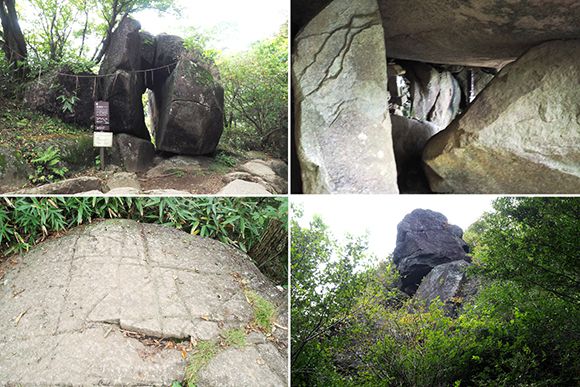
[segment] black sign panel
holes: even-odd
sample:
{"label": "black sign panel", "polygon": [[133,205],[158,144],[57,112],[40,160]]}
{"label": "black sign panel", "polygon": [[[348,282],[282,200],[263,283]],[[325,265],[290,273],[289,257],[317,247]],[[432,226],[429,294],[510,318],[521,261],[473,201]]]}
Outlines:
{"label": "black sign panel", "polygon": [[109,131],[109,102],[103,101],[95,101],[95,131]]}

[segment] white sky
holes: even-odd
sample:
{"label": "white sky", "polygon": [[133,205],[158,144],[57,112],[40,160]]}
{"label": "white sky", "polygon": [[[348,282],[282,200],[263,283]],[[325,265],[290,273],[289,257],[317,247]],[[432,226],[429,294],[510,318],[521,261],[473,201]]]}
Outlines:
{"label": "white sky", "polygon": [[304,216],[300,224],[305,227],[315,214],[319,214],[335,237],[340,240],[349,233],[353,235],[363,235],[367,230],[369,235],[369,250],[381,260],[394,251],[398,224],[405,215],[418,208],[434,210],[445,215],[450,223],[460,226],[464,231],[486,211],[490,211],[492,201],[498,196],[486,195],[343,195],[339,196],[329,195],[303,195],[291,197],[291,203],[302,205]]}
{"label": "white sky", "polygon": [[210,30],[216,28],[221,32],[215,48],[230,52],[242,51],[248,48],[253,42],[273,36],[279,30],[281,25],[288,22],[289,10],[289,0],[175,0],[176,5],[182,9],[181,16],[166,14],[161,15],[157,12],[151,11],[144,11],[133,15],[142,24],[142,29],[156,35],[163,32],[180,35],[189,27],[193,26],[201,30]]}

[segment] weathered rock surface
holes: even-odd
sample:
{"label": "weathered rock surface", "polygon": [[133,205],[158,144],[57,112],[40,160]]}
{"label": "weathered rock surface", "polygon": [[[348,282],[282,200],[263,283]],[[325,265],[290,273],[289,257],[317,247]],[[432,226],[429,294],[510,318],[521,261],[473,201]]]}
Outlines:
{"label": "weathered rock surface", "polygon": [[223,130],[223,118],[224,92],[212,73],[202,61],[189,54],[180,55],[179,61],[172,73],[154,93],[154,102],[153,119],[156,124],[155,136],[157,149],[178,154],[199,155],[209,154],[215,151]]}
{"label": "weathered rock surface", "polygon": [[139,31],[141,27],[138,21],[125,17],[113,33],[111,39],[110,47],[107,51],[100,68],[99,74],[108,76],[101,77],[101,97],[110,104],[110,129],[115,133],[126,133],[149,141],[150,136],[145,123],[142,96],[145,91],[145,83],[144,74],[134,72],[142,69],[142,63],[141,59],[142,43]]}
{"label": "weathered rock surface", "polygon": [[73,178],[32,188],[28,188],[15,192],[17,194],[28,194],[32,195],[53,194],[75,194],[90,191],[106,191],[107,187],[102,180],[96,177],[88,176],[81,177]]}
{"label": "weathered rock surface", "polygon": [[0,146],[0,186],[9,187],[26,184],[28,181],[28,176],[32,173],[32,169],[22,157],[18,157],[14,152],[14,150],[4,146]]}
{"label": "weathered rock surface", "polygon": [[110,190],[118,188],[126,187],[130,187],[139,191],[141,187],[136,174],[131,172],[116,172],[106,180],[106,184]]}
{"label": "weathered rock surface", "polygon": [[214,161],[212,158],[201,156],[194,157],[186,156],[175,156],[165,159],[158,159],[156,166],[150,169],[147,173],[147,178],[155,178],[167,176],[174,174],[191,174],[193,175],[200,174],[212,165]]}
{"label": "weathered rock surface", "polygon": [[461,260],[450,262],[436,266],[424,277],[415,295],[415,297],[425,300],[428,304],[438,298],[443,302],[446,302],[457,296],[461,286],[466,276],[465,271],[470,264],[467,261]]}
{"label": "weathered rock surface", "polygon": [[422,62],[456,64],[483,67],[500,67],[506,63],[515,59],[532,47],[546,41],[558,39],[580,39],[580,3],[575,0],[534,1],[528,2],[496,0],[484,0],[461,2],[453,0],[428,0],[414,3],[411,13],[409,9],[409,2],[404,0],[379,0],[387,44],[388,57],[414,60]]}
{"label": "weathered rock surface", "polygon": [[401,116],[391,115],[393,142],[398,174],[398,182],[399,188],[402,193],[425,193],[430,192],[428,183],[423,170],[422,155],[425,145],[430,138],[441,129],[430,123],[407,118]]}
{"label": "weathered rock surface", "polygon": [[580,64],[573,53],[580,54],[580,40],[549,42],[533,48],[518,60],[504,68],[490,83],[462,116],[428,142],[423,157],[432,190],[436,192],[463,193],[575,193],[580,191],[580,115],[580,90],[577,86],[580,78]]}
{"label": "weathered rock surface", "polygon": [[220,190],[217,194],[226,196],[231,195],[253,195],[266,196],[273,195],[264,186],[258,183],[246,181],[241,179],[237,179],[232,181]]}
{"label": "weathered rock surface", "polygon": [[[17,266],[7,270],[0,289],[0,385],[170,385],[172,381],[183,380],[186,363],[179,350],[147,346],[145,341],[124,332],[130,331],[158,338],[193,338],[197,340],[215,340],[228,329],[243,327],[253,319],[253,311],[244,294],[243,286],[256,292],[277,305],[284,305],[285,293],[279,291],[255,267],[248,256],[214,240],[197,237],[178,230],[126,220],[110,220],[75,229],[64,236],[43,243],[17,258]],[[251,345],[242,351],[235,350],[218,354],[204,374],[212,376],[214,367],[220,372],[232,364],[238,364],[237,378],[228,385],[242,386],[242,380],[281,381],[285,386],[285,352],[270,344]],[[266,364],[255,364],[258,359],[268,360]],[[287,326],[287,321],[278,320],[279,324]]]}
{"label": "weathered rock surface", "polygon": [[430,65],[423,63],[404,61],[400,61],[405,70],[405,77],[409,79],[412,105],[411,116],[422,121],[428,121],[442,129],[446,127],[458,115],[461,99],[461,90],[458,82],[449,71],[441,71]]}
{"label": "weathered rock surface", "polygon": [[111,152],[111,162],[119,165],[129,172],[142,172],[148,169],[153,164],[153,160],[155,156],[155,149],[151,141],[126,134],[122,133],[115,135],[113,145]]}
{"label": "weathered rock surface", "polygon": [[460,227],[448,224],[447,219],[444,215],[430,210],[417,209],[406,215],[397,228],[397,241],[393,256],[393,261],[401,275],[401,290],[410,295],[414,294],[422,280],[434,267],[448,262],[464,260],[469,261],[470,259],[467,255],[469,247],[462,239],[463,232]]}
{"label": "weathered rock surface", "polygon": [[304,193],[397,193],[396,168],[392,144],[388,105],[386,57],[383,32],[376,2],[372,0],[357,1],[335,0],[318,14],[296,37],[292,71],[292,77],[295,99],[296,134],[298,155],[301,164]]}
{"label": "weathered rock surface", "polygon": [[284,194],[288,191],[286,175],[282,176],[277,174],[272,167],[276,168],[280,172],[285,172],[284,168],[279,164],[282,163],[285,165],[280,159],[280,163],[274,160],[268,161],[257,159],[246,162],[246,163],[237,168],[237,171],[229,173],[223,177],[223,182],[230,183],[236,180],[243,180],[261,185],[269,192],[273,194]]}
{"label": "weathered rock surface", "polygon": [[287,385],[286,378],[286,370],[287,366],[277,352],[276,348],[270,344],[263,344],[259,345],[242,348],[230,348],[217,355],[199,374],[198,383],[199,386],[221,386],[226,387],[247,386],[266,387]]}

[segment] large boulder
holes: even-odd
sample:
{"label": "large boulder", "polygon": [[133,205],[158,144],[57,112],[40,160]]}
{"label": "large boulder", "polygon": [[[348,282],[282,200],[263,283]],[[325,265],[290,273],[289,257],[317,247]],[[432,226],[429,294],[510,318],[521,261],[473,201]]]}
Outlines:
{"label": "large boulder", "polygon": [[425,145],[430,138],[440,130],[438,127],[431,123],[417,120],[395,115],[391,115],[393,142],[397,167],[399,188],[402,193],[425,193],[429,192],[429,186],[423,170],[422,161],[422,155]]}
{"label": "large boulder", "polygon": [[156,124],[155,133],[155,140],[157,149],[178,154],[199,155],[210,154],[215,151],[223,130],[224,91],[206,64],[194,56],[184,52],[180,58],[175,68],[156,92],[154,88],[154,101],[153,120]]}
{"label": "large boulder", "polygon": [[507,66],[494,78],[462,116],[428,142],[423,157],[432,190],[436,192],[459,193],[577,193],[580,189],[580,152],[578,146],[580,142],[580,112],[578,105],[580,90],[578,83],[580,76],[580,63],[576,59],[576,54],[580,55],[580,40],[548,42],[532,49],[515,62]]}
{"label": "large boulder", "polygon": [[426,301],[428,305],[437,298],[444,303],[450,300],[458,295],[460,288],[466,277],[465,269],[472,264],[463,260],[455,261],[439,265],[433,268],[423,279],[415,295],[415,297]]}
{"label": "large boulder", "polygon": [[408,0],[379,0],[387,44],[388,57],[414,60],[423,62],[457,64],[481,67],[500,67],[518,57],[530,48],[543,42],[558,39],[580,39],[580,3],[576,0],[528,1],[530,2],[497,0],[460,1],[454,0],[430,0],[414,1],[411,10]]}
{"label": "large boulder", "polygon": [[[97,83],[93,73],[85,72],[74,72],[66,66],[46,72],[26,85],[24,95],[24,104],[31,109],[39,111],[49,115],[58,117],[65,122],[72,123],[89,128],[94,122],[94,102],[97,91]],[[63,109],[64,105],[63,98],[74,102],[71,109]]]}
{"label": "large boulder", "polygon": [[142,96],[146,89],[145,84],[145,78],[143,73],[135,72],[142,69],[142,50],[143,46],[142,37],[139,31],[141,27],[138,21],[125,17],[111,36],[111,42],[101,65],[99,72],[101,76],[101,98],[109,102],[110,114],[110,129],[115,133],[125,133],[148,140],[150,136],[144,120],[144,114]]}
{"label": "large boulder", "polygon": [[114,136],[113,146],[111,151],[112,163],[121,166],[128,172],[142,172],[148,169],[152,166],[155,155],[155,149],[151,141],[146,140],[126,134],[121,133]]}
{"label": "large boulder", "polygon": [[305,193],[398,193],[396,181],[396,167],[393,150],[388,106],[387,69],[384,38],[376,1],[372,0],[351,1],[345,0],[335,0],[318,14],[296,37],[293,57],[292,78],[295,101],[295,126],[298,155],[301,164],[303,188]]}
{"label": "large boulder", "polygon": [[463,233],[460,227],[448,223],[447,219],[443,214],[429,210],[417,209],[406,215],[397,228],[397,236],[396,247],[393,254],[393,261],[401,275],[401,290],[410,295],[414,294],[422,280],[434,267],[449,262],[461,260],[471,260],[467,255],[469,248],[466,242],[462,240]]}

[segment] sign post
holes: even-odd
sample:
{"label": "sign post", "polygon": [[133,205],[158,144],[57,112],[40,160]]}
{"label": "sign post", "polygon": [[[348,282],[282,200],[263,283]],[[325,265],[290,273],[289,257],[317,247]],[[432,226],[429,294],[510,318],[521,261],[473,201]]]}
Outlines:
{"label": "sign post", "polygon": [[113,134],[110,132],[109,121],[110,116],[109,111],[109,102],[103,101],[96,101],[94,106],[95,114],[95,127],[93,143],[94,147],[100,147],[100,157],[101,169],[105,169],[105,147],[112,147],[113,139]]}

